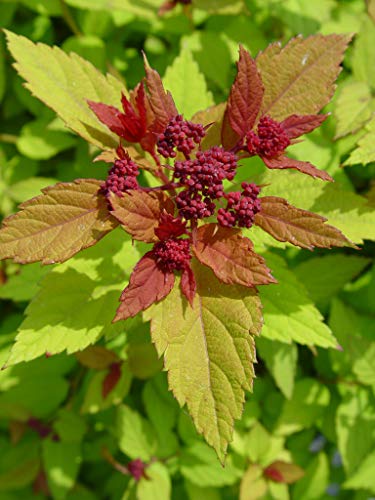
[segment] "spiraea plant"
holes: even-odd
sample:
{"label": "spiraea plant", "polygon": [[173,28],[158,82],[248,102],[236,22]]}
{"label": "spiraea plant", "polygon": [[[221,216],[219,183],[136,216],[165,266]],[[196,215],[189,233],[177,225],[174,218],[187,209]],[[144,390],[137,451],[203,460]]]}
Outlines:
{"label": "spiraea plant", "polygon": [[[173,97],[164,87],[160,75],[145,61],[145,78],[129,93],[117,78],[101,76],[87,61],[40,44],[35,45],[22,37],[7,32],[9,47],[16,60],[15,66],[33,94],[55,110],[68,127],[102,151],[97,158],[110,164],[106,180],[95,180],[95,164],[92,179],[80,179],[46,188],[41,195],[22,204],[19,212],[5,219],[0,234],[0,258],[23,263],[40,262],[44,264],[61,263],[96,243],[119,225],[137,243],[142,254],[124,285],[118,309],[113,301],[113,320],[126,330],[128,320],[140,314],[150,323],[151,339],[168,372],[169,387],[181,406],[186,405],[198,431],[215,450],[223,463],[235,419],[240,419],[246,391],[251,391],[254,377],[255,339],[261,332],[263,319],[259,288],[279,286],[265,257],[256,252],[252,240],[252,232],[257,226],[278,241],[306,249],[354,245],[322,216],[295,206],[282,197],[261,194],[268,186],[257,182],[252,167],[252,160],[257,157],[268,170],[296,170],[296,176],[312,176],[316,183],[333,181],[329,174],[310,163],[308,157],[301,161],[289,156],[289,149],[304,135],[319,127],[329,115],[319,113],[332,97],[342,58],[351,37],[346,35],[313,36],[306,39],[296,37],[284,47],[275,43],[254,58],[240,46],[237,73],[227,101],[187,117],[176,107]],[[78,351],[97,340],[99,335],[63,346],[45,342],[45,352]],[[7,365],[20,362],[19,349],[25,351],[25,343],[18,337]],[[33,350],[33,338],[30,334],[27,344],[34,357],[43,353]]]}

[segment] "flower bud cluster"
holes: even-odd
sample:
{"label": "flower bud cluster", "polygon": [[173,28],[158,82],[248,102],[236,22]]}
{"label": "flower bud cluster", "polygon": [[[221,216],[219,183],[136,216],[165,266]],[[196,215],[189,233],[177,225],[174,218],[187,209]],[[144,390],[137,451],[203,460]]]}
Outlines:
{"label": "flower bud cluster", "polygon": [[176,157],[176,150],[184,154],[187,159],[194,149],[201,141],[205,135],[205,131],[203,125],[184,120],[182,115],[178,115],[171,119],[163,133],[158,136],[157,143],[157,150],[164,158],[172,158]]}
{"label": "flower bud cluster", "polygon": [[138,187],[137,177],[139,173],[138,167],[131,159],[127,152],[123,148],[120,154],[120,158],[116,159],[108,174],[108,175],[102,190],[107,197],[111,191],[118,196],[122,198],[122,193],[130,189],[137,189]]}
{"label": "flower bud cluster", "polygon": [[263,116],[259,121],[257,132],[251,131],[246,135],[246,144],[248,152],[252,155],[258,155],[272,158],[284,152],[284,151],[290,144],[290,140],[282,125],[268,116]]}
{"label": "flower bud cluster", "polygon": [[171,238],[158,242],[154,245],[153,252],[157,264],[162,271],[171,273],[175,270],[183,270],[188,266],[191,259],[190,248],[190,240],[172,237]]}
{"label": "flower bud cluster", "polygon": [[210,216],[214,213],[215,207],[214,200],[224,196],[223,180],[233,180],[236,172],[237,164],[237,157],[234,153],[225,151],[223,148],[215,146],[204,152],[198,151],[195,160],[176,161],[174,167],[174,178],[186,189],[177,196],[176,201],[181,216],[188,220],[193,219],[198,219]]}
{"label": "flower bud cluster", "polygon": [[249,228],[253,225],[255,215],[260,211],[260,200],[257,198],[260,192],[260,188],[256,185],[252,183],[251,184],[244,182],[241,185],[243,192],[233,192],[224,195],[227,201],[227,207],[218,209],[218,216],[217,216],[219,224],[225,227],[233,227],[235,226]]}

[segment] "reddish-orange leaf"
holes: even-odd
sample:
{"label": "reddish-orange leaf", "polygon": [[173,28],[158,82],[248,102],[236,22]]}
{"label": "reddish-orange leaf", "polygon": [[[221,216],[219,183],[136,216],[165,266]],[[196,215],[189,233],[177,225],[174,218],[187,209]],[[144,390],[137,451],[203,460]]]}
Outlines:
{"label": "reddish-orange leaf", "polygon": [[325,248],[348,246],[351,245],[350,241],[337,229],[325,223],[327,219],[317,214],[297,208],[289,204],[285,199],[277,197],[270,196],[261,198],[261,211],[255,217],[255,224],[268,233],[278,241],[287,242],[300,247],[312,250],[314,247]]}
{"label": "reddish-orange leaf", "polygon": [[165,210],[169,213],[173,213],[174,208],[173,201],[160,191],[155,191],[147,192],[140,190],[128,190],[121,198],[112,193],[110,195],[110,201],[113,208],[111,213],[120,223],[129,234],[135,239],[149,243],[154,242],[158,240],[154,231],[158,226],[161,213]]}
{"label": "reddish-orange leaf", "polygon": [[279,122],[294,113],[302,115],[318,113],[329,101],[336,87],[334,83],[341,69],[340,65],[349,42],[352,36],[347,34],[335,34],[325,35],[317,34],[304,39],[300,36],[293,39],[283,48],[278,44],[272,44],[257,57],[256,61],[265,89],[262,105],[261,114],[268,114]]}
{"label": "reddish-orange leaf", "polygon": [[114,322],[132,317],[144,310],[154,303],[159,301],[168,295],[173,288],[175,277],[173,273],[164,273],[158,268],[154,259],[152,252],[147,252],[135,267],[133,272],[130,277],[129,285],[125,289],[120,297],[121,303],[114,318]]}
{"label": "reddish-orange leaf", "polygon": [[189,302],[191,306],[193,306],[193,302],[196,292],[197,285],[196,282],[193,271],[190,267],[187,267],[182,273],[180,284],[181,290]]}
{"label": "reddish-orange leaf", "polygon": [[324,171],[319,169],[310,163],[297,160],[289,158],[285,156],[281,156],[276,158],[261,157],[267,167],[271,169],[294,169],[311,176],[317,178],[327,181],[333,181],[332,177],[328,173]]}
{"label": "reddish-orange leaf", "polygon": [[193,247],[196,256],[201,263],[211,268],[218,278],[223,282],[229,284],[237,284],[249,287],[260,285],[268,284],[276,282],[266,265],[264,259],[253,251],[253,246],[251,242],[248,238],[242,237],[239,230],[224,228],[212,223],[198,228]]}
{"label": "reddish-orange leaf", "polygon": [[309,133],[321,125],[321,124],[330,114],[314,115],[297,115],[293,114],[280,123],[287,134],[289,139],[293,139],[305,134]]}
{"label": "reddish-orange leaf", "polygon": [[110,365],[109,370],[102,383],[102,396],[104,400],[114,388],[115,388],[121,377],[121,368],[122,362],[115,362]]}
{"label": "reddish-orange leaf", "polygon": [[231,88],[226,112],[224,118],[222,133],[222,140],[225,147],[230,137],[230,128],[241,140],[253,126],[255,122],[261,106],[264,88],[254,60],[244,48],[240,45],[240,51],[239,60],[237,64],[237,76]]}
{"label": "reddish-orange leaf", "polygon": [[100,181],[92,179],[82,179],[69,183],[61,183],[43,190],[43,194],[20,205],[20,211],[4,220],[3,227],[0,231],[0,259],[13,258],[16,262],[25,263],[40,261],[44,264],[48,264],[65,261],[81,250],[93,245],[109,232],[116,227],[118,223],[108,212],[106,199],[98,192],[101,185]]}
{"label": "reddish-orange leaf", "polygon": [[264,471],[264,476],[272,481],[276,482],[280,482],[288,484],[294,483],[303,477],[305,473],[303,469],[297,465],[278,460],[269,465]]}
{"label": "reddish-orange leaf", "polygon": [[153,127],[161,131],[165,128],[170,119],[178,114],[173,98],[169,91],[165,91],[161,78],[157,71],[150,67],[145,56],[144,59],[144,63],[146,75],[146,82],[149,95],[149,103],[155,116],[155,125]]}

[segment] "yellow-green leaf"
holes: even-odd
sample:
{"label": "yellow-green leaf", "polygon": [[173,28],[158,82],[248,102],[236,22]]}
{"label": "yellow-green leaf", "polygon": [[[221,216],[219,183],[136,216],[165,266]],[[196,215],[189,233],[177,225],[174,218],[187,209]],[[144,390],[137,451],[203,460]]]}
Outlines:
{"label": "yellow-green leaf", "polygon": [[9,49],[16,61],[15,67],[18,72],[27,82],[25,86],[35,96],[56,112],[66,125],[89,142],[99,147],[115,147],[118,143],[117,137],[106,128],[96,117],[87,104],[87,100],[99,101],[109,105],[120,107],[121,91],[125,90],[122,82],[110,75],[104,76],[89,62],[74,53],[67,54],[58,47],[50,47],[41,43],[35,44],[22,36],[6,31],[6,35]]}
{"label": "yellow-green leaf", "polygon": [[105,197],[97,195],[101,182],[93,179],[81,179],[71,183],[61,183],[43,190],[43,194],[20,205],[21,211],[16,214],[5,219],[3,227],[0,231],[0,259],[13,258],[16,262],[27,263],[40,261],[44,264],[48,264],[65,261],[81,250],[94,244],[117,225],[116,221],[111,217],[107,209]]}
{"label": "yellow-green leaf", "polygon": [[254,375],[255,349],[253,336],[259,334],[262,324],[261,305],[256,292],[240,286],[228,286],[218,281],[213,273],[207,267],[196,264],[193,269],[197,282],[197,292],[192,308],[181,294],[180,289],[177,285],[163,301],[154,305],[145,312],[146,319],[151,320],[151,335],[159,354],[164,354],[165,367],[169,372],[169,385],[180,405],[186,404],[198,431],[203,434],[206,440],[216,451],[223,463],[228,444],[232,438],[234,419],[240,418],[244,401],[244,390],[251,390]]}
{"label": "yellow-green leaf", "polygon": [[281,120],[292,114],[314,114],[321,110],[329,101],[335,89],[334,83],[340,71],[340,65],[345,50],[351,39],[351,35],[323,35],[317,34],[304,39],[299,36],[293,39],[283,48],[277,43],[271,45],[257,57],[257,66],[261,74],[265,90],[261,111],[264,114],[268,114],[277,120]]}

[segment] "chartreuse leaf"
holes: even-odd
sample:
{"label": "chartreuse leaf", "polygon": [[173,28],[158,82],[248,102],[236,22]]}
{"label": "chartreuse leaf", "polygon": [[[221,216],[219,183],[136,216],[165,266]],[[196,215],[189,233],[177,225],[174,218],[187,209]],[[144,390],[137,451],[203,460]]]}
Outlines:
{"label": "chartreuse leaf", "polygon": [[189,306],[177,285],[165,299],[149,308],[144,314],[145,319],[151,320],[151,335],[159,354],[164,354],[165,366],[169,373],[169,385],[180,405],[186,404],[199,433],[202,433],[209,444],[214,447],[221,461],[224,461],[227,446],[232,437],[234,419],[241,417],[244,398],[244,390],[251,390],[254,373],[255,349],[253,336],[258,334],[262,325],[260,302],[256,293],[240,286],[228,286],[218,281],[213,273],[206,267],[196,264],[193,269],[197,283],[197,293],[192,307]]}
{"label": "chartreuse leaf", "polygon": [[287,267],[285,262],[280,256],[266,254],[265,258],[268,265],[278,281],[278,285],[260,288],[260,294],[263,306],[264,324],[262,335],[268,339],[288,343],[293,341],[307,345],[317,345],[323,347],[336,347],[337,343],[330,330],[325,324],[322,316],[309,297],[303,285]]}
{"label": "chartreuse leaf", "polygon": [[183,47],[179,56],[174,61],[171,66],[167,68],[163,81],[165,88],[171,92],[178,111],[184,115],[186,119],[190,119],[195,112],[206,108],[214,104],[212,93],[207,90],[207,85],[203,76],[200,72],[198,64],[195,61],[191,52],[188,48]]}
{"label": "chartreuse leaf", "polygon": [[261,337],[257,341],[257,347],[259,355],[264,361],[268,370],[269,370],[273,377],[276,384],[286,398],[290,399],[293,392],[297,366],[298,351],[295,344],[287,345],[283,343]]}
{"label": "chartreuse leaf", "polygon": [[291,400],[285,400],[280,417],[277,422],[276,428],[279,435],[288,435],[309,427],[315,425],[318,419],[323,416],[330,401],[330,394],[328,389],[324,385],[313,379],[307,378],[303,378],[296,382]]}
{"label": "chartreuse leaf", "polygon": [[116,431],[118,439],[118,445],[122,452],[129,456],[131,459],[135,459],[139,458],[144,461],[149,461],[156,450],[156,438],[154,430],[151,424],[137,412],[128,406],[122,404],[118,409]]}
{"label": "chartreuse leaf", "polygon": [[167,457],[172,455],[176,452],[178,445],[176,437],[171,428],[176,424],[178,409],[178,405],[168,390],[168,386],[165,374],[161,374],[146,383],[143,390],[142,397],[147,415],[156,431],[158,438],[158,445],[157,456],[162,457]]}
{"label": "chartreuse leaf", "polygon": [[305,471],[305,475],[298,481],[293,490],[292,500],[297,500],[301,498],[309,500],[314,500],[319,498],[323,498],[328,484],[330,472],[330,468],[327,456],[323,453],[320,453],[312,459]]}
{"label": "chartreuse leaf", "polygon": [[358,141],[358,145],[356,149],[352,152],[349,158],[345,161],[345,165],[352,165],[361,164],[365,165],[375,161],[375,122],[375,118],[372,119],[365,127],[366,134]]}
{"label": "chartreuse leaf", "polygon": [[157,10],[160,6],[160,3],[154,1],[156,0],[143,0],[135,3],[130,0],[95,0],[95,3],[90,0],[67,0],[67,4],[81,9],[100,10],[109,12],[116,11],[123,11],[134,14],[144,19],[152,20],[156,18]]}
{"label": "chartreuse leaf", "polygon": [[370,391],[360,387],[349,387],[345,392],[336,413],[336,429],[338,441],[338,447],[341,454],[344,467],[350,477],[361,465],[368,455],[373,451],[375,444],[375,402],[373,394]]}
{"label": "chartreuse leaf", "polygon": [[300,282],[304,283],[309,295],[317,306],[326,310],[332,297],[348,282],[354,278],[369,264],[370,260],[363,257],[350,255],[338,254],[312,258],[305,261],[300,264],[293,270]]}
{"label": "chartreuse leaf", "polygon": [[76,138],[70,134],[60,130],[54,130],[49,127],[49,120],[41,119],[28,123],[22,127],[20,135],[17,141],[17,147],[20,153],[31,159],[40,160],[50,159],[50,158],[63,151],[73,147],[76,143]]}
{"label": "chartreuse leaf", "polygon": [[375,493],[375,483],[374,479],[375,461],[375,452],[372,452],[366,457],[358,468],[355,473],[353,473],[345,483],[343,488],[354,489],[367,489],[374,493]]}
{"label": "chartreuse leaf", "polygon": [[374,102],[371,95],[371,90],[367,83],[352,81],[342,88],[334,109],[334,113],[336,118],[336,134],[335,138],[339,138],[351,133],[353,133],[360,129],[371,117],[374,106]]}
{"label": "chartreuse leaf", "polygon": [[165,465],[159,462],[154,462],[147,469],[147,478],[141,478],[137,486],[137,499],[142,500],[166,500],[170,498],[172,486],[169,472]]}
{"label": "chartreuse leaf", "polygon": [[348,370],[353,372],[362,384],[369,385],[375,389],[375,325],[372,317],[364,314],[359,314],[353,309],[348,306],[337,299],[334,299],[331,310],[329,324],[337,338],[344,352],[336,353],[331,353],[333,367],[341,366],[345,371]]}
{"label": "chartreuse leaf", "polygon": [[210,12],[223,15],[227,14],[228,15],[238,14],[245,8],[243,0],[232,0],[230,3],[226,0],[194,0],[194,6],[200,9],[206,10]]}
{"label": "chartreuse leaf", "polygon": [[229,459],[224,468],[220,465],[212,449],[202,442],[196,441],[182,451],[180,462],[180,469],[183,476],[194,484],[205,487],[221,487],[225,485],[230,485],[235,483],[242,474],[241,470],[237,469],[228,456]]}
{"label": "chartreuse leaf", "polygon": [[88,250],[53,270],[41,283],[40,291],[26,310],[26,318],[21,326],[7,363],[9,365],[33,359],[47,352],[53,354],[66,350],[70,353],[84,349],[104,335],[110,336],[123,331],[123,325],[111,323],[116,309],[120,293],[135,263],[139,257],[138,252],[123,231],[113,233],[95,247]]}
{"label": "chartreuse leaf", "polygon": [[115,227],[117,223],[110,215],[107,208],[105,197],[98,193],[101,182],[94,179],[81,179],[71,183],[60,183],[52,187],[44,188],[43,194],[22,204],[18,213],[5,219],[3,226],[0,230],[0,259],[13,258],[16,262],[25,263],[40,261],[44,264],[48,264],[65,261],[82,249],[92,246],[101,238]]}
{"label": "chartreuse leaf", "polygon": [[22,266],[16,274],[10,276],[5,284],[0,287],[0,298],[13,300],[14,302],[31,300],[34,297],[38,290],[38,284],[41,278],[51,270],[46,267],[43,267],[38,263]]}
{"label": "chartreuse leaf", "polygon": [[118,143],[116,137],[101,123],[97,119],[88,106],[87,100],[99,101],[109,105],[120,107],[121,91],[125,90],[123,83],[110,75],[104,76],[90,63],[73,53],[68,55],[57,47],[50,47],[41,43],[35,44],[22,36],[6,31],[9,49],[16,61],[15,66],[18,72],[26,81],[25,85],[33,95],[41,100],[58,114],[66,125],[89,142],[99,147],[115,147]]}
{"label": "chartreuse leaf", "polygon": [[354,47],[352,55],[352,66],[353,74],[356,79],[369,85],[373,89],[375,89],[375,69],[373,65],[367,63],[370,61],[375,59],[375,28],[373,20],[366,16],[363,20],[361,28],[355,39]]}
{"label": "chartreuse leaf", "polygon": [[246,471],[243,476],[241,482],[240,489],[240,493],[239,500],[259,500],[265,497],[267,490],[267,483],[263,476],[263,468],[256,464],[251,464]]}
{"label": "chartreuse leaf", "polygon": [[293,114],[314,114],[320,111],[329,101],[335,89],[334,83],[340,71],[340,64],[347,46],[351,39],[351,35],[322,35],[318,34],[307,38],[297,37],[293,39],[283,48],[277,43],[271,45],[257,57],[257,66],[261,74],[262,80],[265,87],[265,92],[261,110],[263,114],[268,114],[277,120],[281,120]]}

